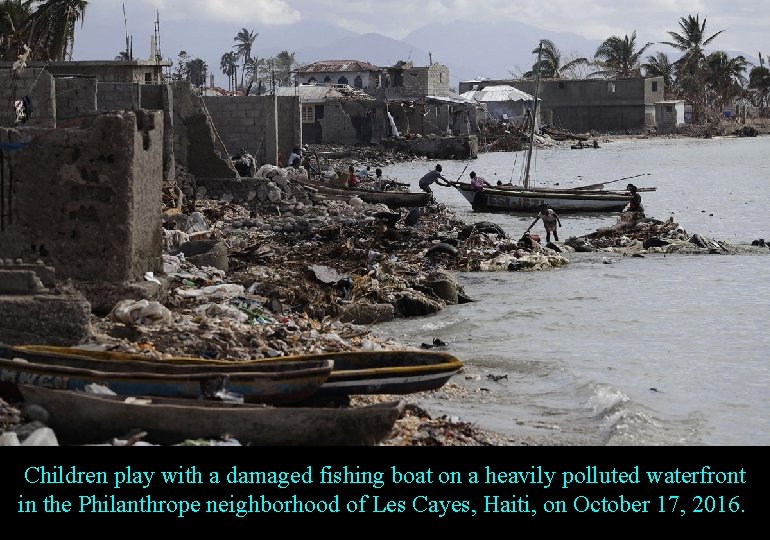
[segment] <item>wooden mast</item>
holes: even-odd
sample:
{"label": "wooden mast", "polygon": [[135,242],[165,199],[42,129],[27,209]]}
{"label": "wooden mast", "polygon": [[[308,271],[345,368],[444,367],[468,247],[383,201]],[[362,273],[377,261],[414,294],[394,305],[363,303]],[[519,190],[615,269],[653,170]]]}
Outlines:
{"label": "wooden mast", "polygon": [[541,68],[542,44],[540,41],[538,51],[538,59],[536,65],[536,81],[533,112],[530,121],[530,129],[529,144],[527,152],[527,158],[525,172],[523,180],[523,188],[529,189],[531,159],[534,146],[534,137],[535,127],[538,111],[538,100]]}

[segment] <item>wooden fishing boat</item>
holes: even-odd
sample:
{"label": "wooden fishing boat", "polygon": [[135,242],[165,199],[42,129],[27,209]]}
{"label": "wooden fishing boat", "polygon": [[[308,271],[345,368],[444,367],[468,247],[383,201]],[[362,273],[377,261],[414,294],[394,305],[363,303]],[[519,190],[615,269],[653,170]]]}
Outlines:
{"label": "wooden fishing boat", "polygon": [[[470,203],[474,210],[484,212],[535,213],[540,205],[546,204],[558,213],[610,213],[622,211],[631,200],[630,192],[607,190],[603,189],[604,185],[619,181],[615,180],[581,188],[562,189],[555,187],[535,187],[530,184],[530,173],[535,137],[535,121],[529,121],[530,128],[524,168],[520,186],[498,186],[479,190],[464,182],[450,182]],[[579,136],[550,128],[543,131],[558,140],[569,138],[580,140],[587,140],[587,136]],[[537,71],[532,119],[538,119],[540,77]],[[542,53],[542,42],[538,49],[538,60],[536,65],[540,64]],[[639,188],[639,191],[654,191],[656,188]],[[618,180],[623,180],[636,177],[630,176]]]}
{"label": "wooden fishing boat", "polygon": [[391,208],[410,207],[420,207],[429,204],[431,200],[431,194],[422,192],[396,191],[385,191],[372,189],[356,188],[341,186],[333,186],[324,183],[311,180],[297,180],[301,185],[314,190],[326,198],[332,198],[336,200],[349,200],[356,196],[368,204],[384,204]]}
{"label": "wooden fishing boat", "polygon": [[118,363],[139,364],[154,366],[175,366],[186,370],[190,366],[201,366],[210,371],[221,367],[241,371],[245,369],[259,369],[275,364],[280,366],[292,365],[299,369],[303,366],[315,366],[320,363],[333,362],[333,368],[314,395],[391,394],[403,394],[438,389],[463,367],[463,363],[453,355],[441,351],[404,350],[351,351],[247,360],[214,360],[191,357],[177,357],[157,361],[141,355],[106,351],[98,351],[75,348],[30,345],[14,347],[0,347],[0,357],[11,356],[44,362],[49,358],[59,359],[82,358],[109,362],[113,370]]}
{"label": "wooden fishing boat", "polygon": [[205,400],[115,396],[68,390],[57,390],[34,385],[19,385],[25,403],[42,406],[50,415],[49,424],[62,444],[83,444],[96,443],[123,436],[133,429],[147,431],[147,441],[160,444],[176,444],[189,439],[232,437],[245,445],[301,445],[310,446],[333,445],[374,445],[389,434],[404,408],[402,400],[361,407],[337,408],[307,407],[277,407],[255,404],[240,404]]}
{"label": "wooden fishing boat", "polygon": [[17,351],[15,347],[0,347],[0,381],[4,395],[13,394],[15,385],[28,384],[59,389],[81,390],[91,383],[102,384],[115,393],[129,395],[150,395],[172,397],[212,397],[224,395],[240,398],[248,402],[279,404],[300,402],[312,396],[322,385],[331,373],[334,363],[331,358],[313,360],[303,363],[278,361],[256,365],[212,364],[203,359],[197,364],[181,365],[172,363],[150,362],[129,357],[119,362],[92,354],[88,351],[50,352]]}
{"label": "wooden fishing boat", "polygon": [[[471,204],[474,210],[486,212],[518,212],[531,213],[536,212],[540,204],[547,204],[558,213],[609,213],[622,211],[631,199],[630,192],[595,189],[591,190],[575,188],[571,189],[525,188],[514,186],[498,186],[481,190],[473,189],[469,183],[458,182],[453,185]],[[655,191],[656,187],[650,188],[639,188],[639,191]]]}

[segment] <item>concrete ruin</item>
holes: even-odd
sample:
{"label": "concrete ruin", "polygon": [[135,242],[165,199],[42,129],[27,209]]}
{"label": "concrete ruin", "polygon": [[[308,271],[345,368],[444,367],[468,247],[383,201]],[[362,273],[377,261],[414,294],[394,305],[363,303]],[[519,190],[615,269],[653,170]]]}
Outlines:
{"label": "concrete ruin", "polygon": [[54,269],[41,263],[33,264],[0,260],[0,343],[13,345],[24,344],[46,344],[67,346],[82,343],[88,338],[91,309],[90,305],[83,295],[71,287],[56,287]]}
{"label": "concrete ruin", "polygon": [[163,160],[163,125],[161,112],[135,111],[93,116],[78,127],[50,130],[32,127],[0,128],[1,159],[0,168],[0,258],[30,260],[40,259],[55,267],[59,277],[87,281],[124,282],[142,279],[143,273],[159,271],[161,267],[160,215]]}

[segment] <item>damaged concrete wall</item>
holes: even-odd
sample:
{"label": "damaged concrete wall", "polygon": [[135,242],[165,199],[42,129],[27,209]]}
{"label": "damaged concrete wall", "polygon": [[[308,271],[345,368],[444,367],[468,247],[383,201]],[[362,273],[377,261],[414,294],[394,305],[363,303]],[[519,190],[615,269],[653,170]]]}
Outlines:
{"label": "damaged concrete wall", "polygon": [[214,130],[214,126],[208,115],[202,98],[195,93],[191,85],[185,82],[176,82],[172,88],[173,98],[174,132],[174,154],[177,162],[187,169],[190,173],[198,177],[230,178],[239,176],[228,157],[228,152],[224,145],[220,144]]}
{"label": "damaged concrete wall", "polygon": [[[277,153],[281,153],[285,162],[293,148],[302,145],[301,113],[299,97],[292,96],[221,96],[203,98],[216,127],[230,155],[237,155],[242,147],[246,149],[258,160],[259,165],[275,163]],[[277,142],[276,141],[276,116],[278,129]]]}
{"label": "damaged concrete wall", "polygon": [[97,79],[93,77],[55,77],[56,99],[56,115],[57,125],[72,119],[78,118],[95,114],[97,110]]}
{"label": "damaged concrete wall", "polygon": [[0,105],[0,126],[15,126],[15,118],[12,111],[8,106],[9,100],[12,96],[17,100],[21,100],[26,96],[30,96],[33,108],[32,117],[22,125],[34,127],[55,127],[56,121],[55,81],[49,73],[37,68],[29,68],[21,71],[16,77],[11,69],[0,70]]}
{"label": "damaged concrete wall", "polygon": [[330,100],[325,103],[324,117],[317,122],[321,125],[322,135],[322,143],[327,144],[349,144],[378,142],[388,134],[389,121],[384,103],[368,101],[338,100]]}
{"label": "damaged concrete wall", "polygon": [[431,136],[419,139],[389,139],[383,142],[384,146],[400,151],[422,155],[432,159],[476,159],[478,156],[478,138],[475,134],[470,136],[440,137]]}
{"label": "damaged concrete wall", "polygon": [[[173,138],[174,131],[173,116],[173,99],[170,86],[166,84],[144,84],[132,83],[98,82],[96,88],[97,111],[104,112],[127,110],[163,110],[164,141],[163,148],[163,174],[164,180],[169,180],[175,177],[175,160]],[[57,90],[57,101],[59,94]]]}
{"label": "damaged concrete wall", "polygon": [[0,191],[3,195],[0,210],[0,258],[40,260],[55,267],[58,277],[92,281],[120,282],[142,279],[144,272],[161,270],[160,210],[161,206],[163,122],[160,112],[137,111],[96,115],[89,123],[78,128],[47,130],[36,128],[0,129],[0,143],[29,143],[18,150],[3,150],[3,161],[0,170]]}
{"label": "damaged concrete wall", "polygon": [[164,140],[163,151],[163,162],[164,180],[169,180],[175,177],[174,131],[174,115],[173,92],[170,85],[166,84],[160,84],[154,85],[146,84],[140,86],[140,108],[147,110],[159,110],[163,111]]}

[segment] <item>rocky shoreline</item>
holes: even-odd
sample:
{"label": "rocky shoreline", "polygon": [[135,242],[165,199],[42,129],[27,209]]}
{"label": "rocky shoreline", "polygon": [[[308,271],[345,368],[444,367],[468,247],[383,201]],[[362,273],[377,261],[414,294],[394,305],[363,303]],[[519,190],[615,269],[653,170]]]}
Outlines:
{"label": "rocky shoreline", "polygon": [[[127,300],[92,318],[89,348],[136,353],[159,359],[185,355],[237,360],[328,352],[409,348],[372,335],[373,325],[399,317],[426,316],[458,303],[472,302],[452,276],[459,271],[536,271],[567,266],[571,252],[594,252],[643,257],[649,254],[725,254],[768,249],[764,246],[736,246],[689,233],[672,219],[662,221],[632,213],[622,213],[616,225],[557,244],[527,245],[520,239],[510,238],[493,222],[462,223],[444,205],[432,204],[420,209],[396,209],[365,203],[356,197],[347,201],[331,200],[299,183],[307,174],[304,169],[263,166],[252,179],[191,186],[190,178],[180,174],[177,185],[166,190],[164,214],[164,275],[145,277],[161,286],[158,300]],[[483,430],[458,418],[434,418],[415,405],[409,405],[384,445],[523,445],[544,444],[525,437],[513,438]],[[0,401],[0,442],[7,445],[39,440],[28,436],[43,426],[39,417]],[[378,166],[410,158],[369,149],[346,149],[326,167],[341,171],[346,163],[370,163]],[[461,387],[450,382],[439,390],[445,399],[465,400]],[[352,404],[364,404],[397,398],[410,402],[408,396],[355,396]]]}

